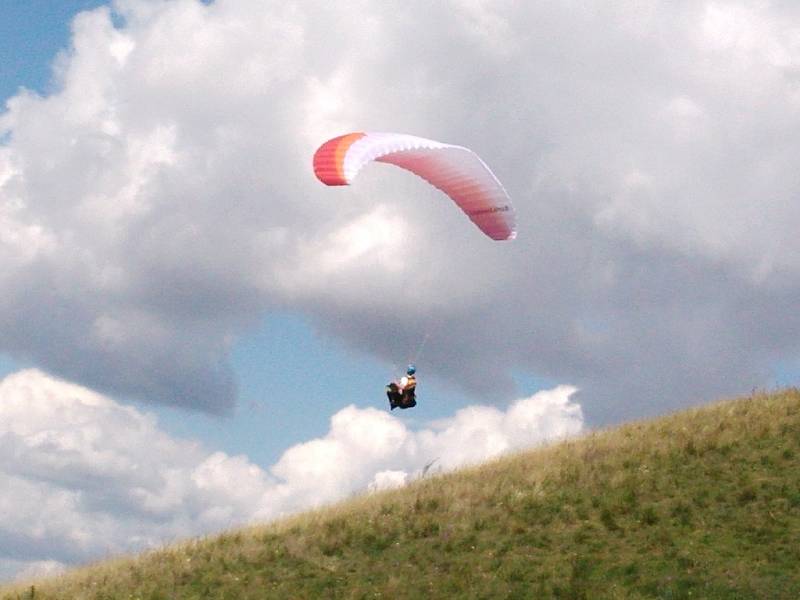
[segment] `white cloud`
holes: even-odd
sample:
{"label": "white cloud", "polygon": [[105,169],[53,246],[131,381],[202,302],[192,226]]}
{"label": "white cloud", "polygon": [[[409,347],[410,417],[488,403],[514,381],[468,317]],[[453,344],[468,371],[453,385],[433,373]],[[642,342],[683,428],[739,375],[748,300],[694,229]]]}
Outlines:
{"label": "white cloud", "polygon": [[408,483],[409,477],[407,472],[399,470],[387,470],[376,473],[369,485],[368,489],[373,492],[383,490],[392,489],[404,486]]}
{"label": "white cloud", "polygon": [[[242,457],[229,457],[206,453],[196,443],[172,439],[159,429],[154,418],[82,387],[51,378],[38,371],[28,369],[8,376],[0,382],[0,441],[2,492],[0,496],[0,512],[15,518],[4,519],[0,531],[0,553],[4,559],[41,561],[52,560],[69,563],[135,548],[149,547],[177,537],[223,527],[248,517],[259,497],[248,496],[254,485],[262,485],[263,472]],[[242,477],[241,485],[227,487],[226,477]]]}
{"label": "white cloud", "polygon": [[578,433],[582,427],[581,407],[569,400],[574,388],[561,387],[518,401],[505,412],[489,407],[470,407],[445,420],[420,430],[409,429],[401,420],[386,412],[349,406],[333,415],[327,435],[293,446],[267,471],[243,457],[211,452],[190,441],[170,438],[150,415],[79,386],[55,379],[33,369],[11,374],[0,382],[0,514],[10,517],[0,520],[0,576],[8,578],[20,573],[25,576],[118,553],[157,546],[170,541],[282,515],[344,498],[355,492],[401,486],[433,462],[443,470],[490,458],[506,451]]}
{"label": "white cloud", "polygon": [[[0,351],[107,393],[223,413],[234,404],[237,386],[227,358],[234,340],[273,307],[291,307],[334,336],[394,363],[436,322],[436,335],[425,349],[430,371],[486,399],[513,396],[512,371],[525,371],[592,390],[584,405],[593,423],[639,416],[765,383],[770,365],[800,355],[800,325],[793,302],[800,290],[800,250],[796,135],[800,119],[800,11],[789,3],[709,2],[599,2],[591,11],[575,3],[474,1],[309,4],[122,0],[107,8],[82,13],[74,22],[71,48],[56,61],[57,90],[46,98],[23,92],[0,118]],[[353,188],[326,189],[313,178],[309,161],[318,142],[349,129],[405,131],[472,147],[492,166],[513,196],[519,216],[519,238],[511,244],[490,244],[436,190],[385,164],[364,170]]]}
{"label": "white cloud", "polygon": [[14,579],[22,581],[33,580],[57,575],[68,569],[68,566],[57,561],[48,560],[42,561],[26,561],[0,560],[0,581],[8,581]]}

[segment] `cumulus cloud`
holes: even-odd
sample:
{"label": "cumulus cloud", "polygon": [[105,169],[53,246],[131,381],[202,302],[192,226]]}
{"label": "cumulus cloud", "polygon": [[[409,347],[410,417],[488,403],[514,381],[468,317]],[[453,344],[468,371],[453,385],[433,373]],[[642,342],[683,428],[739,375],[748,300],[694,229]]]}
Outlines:
{"label": "cumulus cloud", "polygon": [[[172,439],[158,428],[155,418],[82,387],[48,377],[39,371],[29,370],[10,375],[0,382],[0,453],[2,457],[0,511],[15,518],[4,519],[0,529],[0,554],[4,560],[54,561],[72,563],[133,548],[147,547],[193,532],[220,528],[249,516],[270,478],[244,458],[210,454],[194,442]],[[241,478],[241,482],[231,486],[232,478]]]}
{"label": "cumulus cloud", "polygon": [[[425,351],[431,370],[485,399],[513,398],[512,371],[579,384],[588,419],[598,423],[648,414],[767,382],[771,365],[800,355],[800,323],[795,304],[800,285],[800,216],[797,142],[800,10],[789,3],[713,2],[601,2],[592,7],[550,2],[428,2],[264,4],[247,0],[194,1],[120,0],[75,18],[71,46],[56,61],[57,92],[43,98],[27,92],[10,99],[0,126],[0,350],[107,393],[224,412],[235,402],[236,386],[227,357],[235,338],[271,310],[289,308],[307,315],[321,330],[395,363],[428,331],[435,331]],[[519,215],[519,238],[508,245],[485,241],[436,191],[383,164],[366,170],[352,189],[325,189],[314,180],[308,162],[318,143],[345,130],[399,130],[472,147],[489,162],[511,193]]]}
{"label": "cumulus cloud", "polygon": [[154,417],[87,389],[29,369],[7,376],[0,383],[0,512],[8,517],[0,521],[0,578],[54,572],[63,567],[115,554],[154,547],[177,539],[275,517],[341,499],[357,491],[395,487],[410,481],[435,460],[438,468],[448,469],[489,458],[507,451],[578,433],[583,425],[581,407],[569,399],[575,389],[562,386],[516,402],[505,412],[487,406],[469,406],[448,419],[414,430],[389,413],[349,406],[333,415],[327,435],[288,448],[276,464],[265,470],[245,457],[210,451],[195,442],[172,438],[160,429]]}

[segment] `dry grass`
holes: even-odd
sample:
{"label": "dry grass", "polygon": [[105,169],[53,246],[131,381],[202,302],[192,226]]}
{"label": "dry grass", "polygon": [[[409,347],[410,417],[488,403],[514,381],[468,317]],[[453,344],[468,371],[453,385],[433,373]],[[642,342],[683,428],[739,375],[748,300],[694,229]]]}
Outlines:
{"label": "dry grass", "polygon": [[449,598],[453,597],[660,598],[800,598],[800,404],[800,392],[793,389],[771,394],[760,394],[601,432],[449,474],[427,478],[403,489],[368,496],[270,524],[185,543],[134,558],[120,559],[81,569],[53,579],[0,590],[0,598],[170,599],[175,598]]}

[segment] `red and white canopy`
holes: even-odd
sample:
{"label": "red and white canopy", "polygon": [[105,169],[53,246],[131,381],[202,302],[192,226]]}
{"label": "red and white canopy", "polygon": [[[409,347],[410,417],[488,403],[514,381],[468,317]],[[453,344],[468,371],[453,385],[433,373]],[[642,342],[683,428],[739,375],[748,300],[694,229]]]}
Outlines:
{"label": "red and white canopy", "polygon": [[363,166],[372,161],[389,163],[405,169],[423,178],[449,196],[486,235],[495,240],[508,240],[516,237],[515,214],[509,196],[502,185],[486,164],[473,152],[467,148],[405,134],[389,133],[349,133],[326,141],[316,152],[313,160],[314,172],[318,179],[327,185],[349,185]]}

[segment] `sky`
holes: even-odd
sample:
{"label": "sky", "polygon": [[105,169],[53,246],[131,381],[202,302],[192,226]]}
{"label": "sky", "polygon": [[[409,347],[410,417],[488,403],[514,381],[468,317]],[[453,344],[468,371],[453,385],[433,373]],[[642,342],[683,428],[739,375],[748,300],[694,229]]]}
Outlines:
{"label": "sky", "polygon": [[[265,3],[253,0],[118,0],[111,4],[86,1],[0,4],[0,345],[0,579],[26,576],[287,513],[414,478],[432,461],[445,470],[596,427],[659,414],[757,388],[794,384],[800,364],[800,236],[797,135],[800,127],[800,9],[787,2],[598,2],[586,7],[572,3],[456,0],[441,2]],[[350,188],[325,188],[312,176],[311,157],[321,142],[348,131],[398,131],[470,147],[490,165],[511,195],[519,221],[516,241],[489,241],[438,191],[397,168],[372,164]],[[382,388],[411,359],[420,369],[419,406],[401,414],[387,412]]]}

